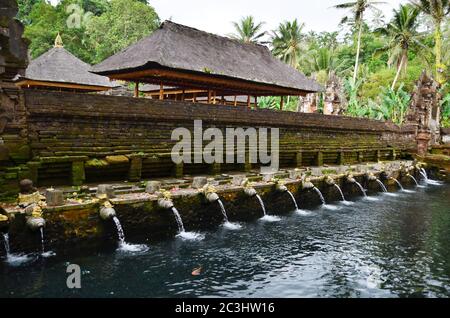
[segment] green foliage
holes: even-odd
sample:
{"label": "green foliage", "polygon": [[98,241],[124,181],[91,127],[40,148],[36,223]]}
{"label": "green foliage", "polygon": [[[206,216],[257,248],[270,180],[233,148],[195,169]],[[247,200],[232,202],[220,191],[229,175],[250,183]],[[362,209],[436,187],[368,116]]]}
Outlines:
{"label": "green foliage", "polygon": [[446,128],[450,128],[450,93],[447,93],[444,97],[441,106],[442,110],[442,127]]}
{"label": "green foliage", "polygon": [[303,35],[304,24],[298,22],[296,18],[293,22],[287,21],[280,24],[277,30],[273,32],[272,39],[272,43],[273,49],[272,51],[274,55],[290,65],[294,68],[298,66],[299,59],[300,55],[304,50],[303,46],[304,34]]}
{"label": "green foliage", "polygon": [[382,92],[379,97],[380,103],[378,109],[378,115],[376,119],[390,120],[397,124],[403,124],[407,111],[410,100],[410,94],[403,89],[403,83],[397,90],[393,90],[390,88],[384,88]]}
{"label": "green foliage", "polygon": [[111,0],[111,9],[100,16],[92,18],[89,22],[87,27],[87,31],[94,43],[95,56],[93,62],[97,63],[125,48],[151,33],[160,26],[160,21],[158,16],[153,8],[136,0]]}
{"label": "green foliage", "polygon": [[404,85],[402,84],[396,89],[393,90],[389,87],[382,88],[375,101],[371,99],[364,100],[359,97],[359,91],[361,87],[362,81],[360,80],[355,83],[349,78],[344,81],[344,86],[348,99],[348,106],[346,111],[346,115],[357,117],[366,117],[379,120],[389,120],[397,124],[402,124],[405,118],[410,100],[410,94],[404,89]]}
{"label": "green foliage", "polygon": [[[73,54],[86,62],[93,64],[101,61],[149,34],[159,26],[159,19],[153,8],[145,4],[145,1],[131,0],[62,0],[58,5],[54,6],[44,1],[36,1],[30,13],[26,14],[26,2],[24,0],[22,18],[30,22],[25,29],[25,37],[31,40],[30,51],[32,58],[36,58],[51,48],[58,33],[62,36],[65,48]],[[69,27],[68,23],[69,17],[73,17],[80,16],[80,24],[76,27]],[[77,5],[81,8],[81,12],[75,9],[70,5]]]}
{"label": "green foliage", "polygon": [[[390,87],[395,77],[396,73],[396,69],[394,68],[383,67],[383,68],[373,73],[369,74],[367,78],[362,85],[360,93],[360,96],[363,100],[374,99],[379,95],[381,88],[386,87]],[[396,88],[398,88],[403,84],[404,89],[411,92],[415,84],[424,68],[424,66],[419,64],[416,60],[413,65],[412,62],[408,67],[406,73],[401,75],[400,79],[397,83]]]}
{"label": "green foliage", "polygon": [[264,22],[256,23],[253,16],[242,17],[239,22],[232,22],[235,29],[236,33],[230,35],[233,38],[239,40],[245,43],[260,43],[262,37],[266,35],[266,32],[263,32],[262,29]]}
{"label": "green foliage", "polygon": [[28,25],[32,22],[31,21],[29,16],[34,6],[35,6],[40,3],[44,2],[44,0],[18,0],[18,12],[17,17],[24,25]]}

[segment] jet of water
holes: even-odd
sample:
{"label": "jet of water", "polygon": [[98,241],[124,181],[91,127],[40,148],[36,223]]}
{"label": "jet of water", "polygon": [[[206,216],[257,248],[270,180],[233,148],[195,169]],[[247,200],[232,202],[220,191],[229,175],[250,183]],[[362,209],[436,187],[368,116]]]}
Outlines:
{"label": "jet of water", "polygon": [[9,236],[9,234],[7,233],[3,233],[3,237],[5,250],[6,252],[6,256],[9,257],[10,253]]}
{"label": "jet of water", "polygon": [[342,198],[342,201],[344,202],[348,201],[345,199],[345,197],[342,190],[338,184],[334,184],[335,188],[336,187],[340,194]]}
{"label": "jet of water", "polygon": [[182,219],[178,211],[175,207],[172,207],[172,211],[175,217],[178,227],[179,233],[184,233],[185,231],[184,225],[183,224]]}
{"label": "jet of water", "polygon": [[43,255],[45,252],[45,244],[44,235],[44,231],[43,227],[40,228],[41,242],[41,251]]}
{"label": "jet of water", "polygon": [[404,191],[404,189],[402,185],[397,179],[393,178],[391,179],[394,180],[401,190]]}
{"label": "jet of water", "polygon": [[355,182],[358,187],[359,187],[361,191],[364,196],[364,197],[368,197],[367,196],[366,192],[362,186],[359,182]]}
{"label": "jet of water", "polygon": [[227,214],[224,206],[222,201],[220,199],[217,201],[221,209],[221,211],[223,215],[225,223],[228,223],[229,222]]}
{"label": "jet of water", "polygon": [[297,202],[292,192],[290,191],[288,191],[288,193],[291,197],[296,209],[297,212],[299,210]]}
{"label": "jet of water", "polygon": [[425,169],[423,168],[421,168],[420,171],[420,173],[423,177],[426,183],[428,183],[428,176]]}
{"label": "jet of water", "polygon": [[409,177],[415,182],[418,187],[419,185],[419,184],[415,177],[411,175],[408,175],[408,177]]}
{"label": "jet of water", "polygon": [[312,188],[316,191],[320,198],[323,205],[326,205],[326,202],[323,196],[323,195],[320,190],[316,187]]}
{"label": "jet of water", "polygon": [[384,184],[378,179],[376,179],[377,182],[380,186],[383,192],[386,192],[384,193],[388,192]]}
{"label": "jet of water", "polygon": [[266,216],[267,215],[265,206],[263,201],[261,197],[257,194],[256,197],[258,200],[261,206],[264,216]]}
{"label": "jet of water", "polygon": [[123,229],[119,220],[115,215],[113,218],[113,220],[117,230],[117,234],[121,245],[124,245],[125,243],[125,235]]}

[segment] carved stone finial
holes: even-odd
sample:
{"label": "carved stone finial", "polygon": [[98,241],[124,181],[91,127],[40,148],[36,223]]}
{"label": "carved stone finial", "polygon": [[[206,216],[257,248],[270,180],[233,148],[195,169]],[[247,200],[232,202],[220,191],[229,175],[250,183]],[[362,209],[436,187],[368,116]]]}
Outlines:
{"label": "carved stone finial", "polygon": [[55,40],[55,42],[54,47],[57,48],[62,48],[64,47],[62,39],[60,34],[58,31],[58,34]]}

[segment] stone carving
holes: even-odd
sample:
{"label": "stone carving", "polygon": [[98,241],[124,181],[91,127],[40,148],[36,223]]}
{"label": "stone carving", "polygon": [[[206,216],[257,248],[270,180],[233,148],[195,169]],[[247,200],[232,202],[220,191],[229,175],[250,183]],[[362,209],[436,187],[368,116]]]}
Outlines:
{"label": "stone carving", "polygon": [[2,0],[0,4],[0,86],[4,86],[4,81],[9,81],[19,74],[23,75],[25,71],[28,61],[27,48],[28,50],[28,42],[22,38],[24,26],[14,18],[18,12],[17,3],[15,0]]}
{"label": "stone carving", "polygon": [[310,93],[303,97],[300,97],[300,102],[299,100],[300,106],[300,112],[309,113],[313,113],[317,111],[318,99],[318,95],[315,93]]}
{"label": "stone carving", "polygon": [[324,114],[329,115],[340,115],[344,111],[345,99],[345,95],[343,92],[343,88],[341,80],[334,74],[331,74],[327,83],[326,88],[324,99]]}
{"label": "stone carving", "polygon": [[408,113],[406,125],[412,126],[416,126],[416,139],[418,142],[418,153],[423,154],[427,152],[429,145],[434,145],[440,143],[440,106],[441,96],[439,92],[440,84],[425,72],[423,72],[413,91]]}

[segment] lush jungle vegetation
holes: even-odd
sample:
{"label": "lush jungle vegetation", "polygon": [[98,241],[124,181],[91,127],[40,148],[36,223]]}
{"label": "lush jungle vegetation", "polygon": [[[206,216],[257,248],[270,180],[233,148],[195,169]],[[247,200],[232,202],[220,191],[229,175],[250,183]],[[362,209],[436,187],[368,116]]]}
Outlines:
{"label": "lush jungle vegetation", "polygon": [[[403,123],[414,84],[423,70],[428,70],[442,85],[442,113],[444,125],[450,126],[450,88],[448,82],[450,75],[450,0],[413,0],[395,9],[392,20],[386,20],[379,8],[382,2],[371,0],[343,0],[335,7],[342,10],[342,19],[337,32],[306,32],[304,24],[298,20],[281,22],[276,30],[266,30],[264,22],[252,16],[244,17],[232,23],[236,31],[230,36],[242,41],[267,45],[275,56],[325,85],[331,77],[338,79],[342,87],[342,96],[347,106],[343,114],[353,116],[360,116],[393,121],[399,124]],[[158,27],[160,21],[156,12],[146,0],[63,0],[55,7],[42,0],[18,0],[20,8],[18,18],[26,25],[25,36],[31,41],[30,54],[34,58],[51,48],[58,31],[63,37],[65,47],[75,55],[91,64],[97,63],[150,33]],[[268,97],[260,99],[260,107],[280,108],[280,98]],[[298,98],[292,97],[285,100],[285,110],[298,110]],[[319,111],[323,104],[323,95],[319,103]]]}

